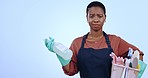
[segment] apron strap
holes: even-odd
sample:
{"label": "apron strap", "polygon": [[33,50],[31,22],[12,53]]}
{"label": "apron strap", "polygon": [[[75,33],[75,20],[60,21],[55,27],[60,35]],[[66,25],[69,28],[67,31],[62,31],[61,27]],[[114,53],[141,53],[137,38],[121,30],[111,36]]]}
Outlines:
{"label": "apron strap", "polygon": [[109,48],[111,48],[110,41],[108,35],[103,31],[104,36],[106,40],[106,42]]}
{"label": "apron strap", "polygon": [[87,34],[83,36],[82,45],[81,43],[81,48],[84,48],[84,44],[89,33],[87,33]]}
{"label": "apron strap", "polygon": [[[103,30],[103,34],[106,40],[106,42],[108,46],[108,48],[111,48],[113,53],[113,50],[110,44],[110,41],[108,36]],[[81,48],[84,48],[84,45],[87,37],[89,33],[87,33],[87,34],[83,36],[83,38]]]}

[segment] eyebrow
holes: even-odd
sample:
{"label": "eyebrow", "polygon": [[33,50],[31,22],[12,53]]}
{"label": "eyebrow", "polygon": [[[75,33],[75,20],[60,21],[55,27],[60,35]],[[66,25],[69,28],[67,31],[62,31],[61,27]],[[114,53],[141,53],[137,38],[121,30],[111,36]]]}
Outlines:
{"label": "eyebrow", "polygon": [[91,15],[104,15],[102,14],[88,14]]}

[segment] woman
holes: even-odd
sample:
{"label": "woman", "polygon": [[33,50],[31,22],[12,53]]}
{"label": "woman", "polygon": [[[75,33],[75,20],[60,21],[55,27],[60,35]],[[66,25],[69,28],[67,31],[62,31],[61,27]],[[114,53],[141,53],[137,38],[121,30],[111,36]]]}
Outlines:
{"label": "woman", "polygon": [[[118,57],[126,57],[129,47],[133,49],[134,50],[138,50],[140,53],[140,57],[141,61],[143,58],[142,56],[143,54],[139,49],[132,45],[127,42],[119,37],[115,35],[106,34],[103,30],[103,26],[105,21],[106,21],[106,11],[105,7],[102,3],[97,1],[92,1],[87,7],[86,11],[86,15],[87,21],[90,27],[90,31],[85,35],[81,37],[75,38],[70,47],[70,50],[72,50],[73,54],[72,58],[69,60],[68,61],[64,60],[59,56],[58,57],[63,67],[64,73],[71,76],[76,74],[76,73],[80,72],[80,77],[83,78],[110,78],[111,72],[112,61],[112,57],[110,57],[110,55],[113,51]],[[45,45],[48,47],[50,47],[46,45],[48,44]]]}

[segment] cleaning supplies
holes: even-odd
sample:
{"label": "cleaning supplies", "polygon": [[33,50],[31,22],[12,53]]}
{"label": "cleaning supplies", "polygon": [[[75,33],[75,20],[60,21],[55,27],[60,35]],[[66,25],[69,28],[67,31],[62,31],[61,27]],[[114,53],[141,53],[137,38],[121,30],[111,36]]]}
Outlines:
{"label": "cleaning supplies", "polygon": [[141,78],[141,77],[147,66],[147,64],[140,60],[139,57],[140,52],[137,50],[134,51],[132,48],[129,48],[128,54],[126,59],[125,57],[125,62],[124,63],[126,64],[122,65],[118,63],[117,64],[117,59],[118,59],[116,55],[112,53],[111,54],[110,56],[113,58],[112,67],[112,69],[111,78]]}
{"label": "cleaning supplies", "polygon": [[131,60],[132,62],[135,57],[139,60],[139,54],[140,54],[138,50],[135,50],[131,58]]}
{"label": "cleaning supplies", "polygon": [[70,60],[71,62],[71,58],[73,54],[73,52],[72,51],[62,44],[58,42],[54,42],[54,39],[50,37],[48,38],[50,39],[45,39],[45,45],[48,49],[50,52],[56,53],[57,57],[59,60],[62,66],[64,66],[68,64],[69,64]]}
{"label": "cleaning supplies", "polygon": [[130,47],[128,53],[127,58],[130,59],[131,59],[131,58],[133,54],[133,49],[131,48]]}
{"label": "cleaning supplies", "polygon": [[49,37],[49,39],[45,39],[45,44],[49,51],[55,52],[55,53],[64,59],[67,60],[71,59],[72,55],[73,55],[72,51],[62,44],[58,42],[55,42],[53,38]]}
{"label": "cleaning supplies", "polygon": [[72,51],[66,47],[62,44],[58,42],[54,42],[53,49],[54,53],[55,52],[64,59],[66,60],[71,59],[72,55]]}

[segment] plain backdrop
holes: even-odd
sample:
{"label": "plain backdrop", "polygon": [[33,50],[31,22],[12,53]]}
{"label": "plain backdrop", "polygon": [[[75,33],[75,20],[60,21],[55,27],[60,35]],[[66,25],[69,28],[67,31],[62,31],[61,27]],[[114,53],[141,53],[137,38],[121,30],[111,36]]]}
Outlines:
{"label": "plain backdrop", "polygon": [[[80,37],[89,32],[89,27],[86,20],[86,15],[85,11],[87,6],[92,0],[36,0],[0,0],[0,78],[79,78],[79,74],[70,77],[64,74],[62,67],[55,54],[48,51],[44,44],[44,39],[50,37],[48,36],[54,37],[55,41],[63,43],[65,46],[70,47],[71,43],[76,37]],[[99,0],[106,6],[107,12],[107,18],[103,29],[106,33],[113,34],[119,36],[123,39],[132,44],[136,46],[142,51],[144,52],[144,62],[148,64],[148,49],[147,47],[148,43],[148,39],[147,35],[148,31],[148,25],[147,21],[148,15],[147,5],[148,1],[146,0],[137,0],[139,1],[133,0]],[[142,77],[143,78],[147,78],[148,69],[146,69]]]}

